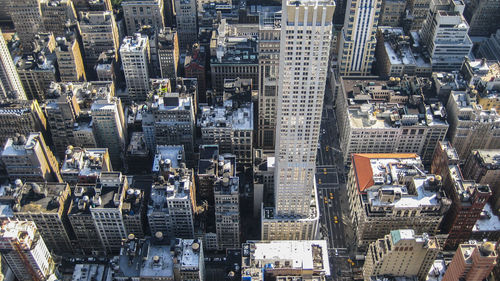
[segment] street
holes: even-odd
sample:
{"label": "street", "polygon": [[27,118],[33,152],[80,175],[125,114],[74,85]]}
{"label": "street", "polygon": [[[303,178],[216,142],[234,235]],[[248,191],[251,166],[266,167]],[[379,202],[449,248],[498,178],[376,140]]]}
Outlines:
{"label": "street", "polygon": [[335,114],[331,104],[330,96],[326,94],[322,117],[317,158],[316,179],[320,209],[320,237],[328,241],[332,280],[352,280],[351,266],[348,261],[349,257],[349,253],[347,247],[344,218],[344,214],[348,210],[345,197],[344,169],[342,159],[342,154],[339,148]]}

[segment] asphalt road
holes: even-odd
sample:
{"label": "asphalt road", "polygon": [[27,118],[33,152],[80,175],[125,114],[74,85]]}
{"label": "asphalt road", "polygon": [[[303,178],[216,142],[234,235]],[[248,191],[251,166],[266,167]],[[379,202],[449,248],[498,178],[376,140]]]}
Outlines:
{"label": "asphalt road", "polygon": [[338,135],[337,131],[335,114],[330,101],[326,98],[322,116],[321,129],[317,158],[316,179],[319,200],[320,216],[320,238],[327,240],[329,250],[330,264],[332,276],[331,280],[352,280],[351,267],[348,262],[349,256],[345,232],[345,226],[343,216],[343,210],[341,205],[347,205],[343,201],[345,197],[345,192],[344,171],[342,159],[342,153],[339,149]]}

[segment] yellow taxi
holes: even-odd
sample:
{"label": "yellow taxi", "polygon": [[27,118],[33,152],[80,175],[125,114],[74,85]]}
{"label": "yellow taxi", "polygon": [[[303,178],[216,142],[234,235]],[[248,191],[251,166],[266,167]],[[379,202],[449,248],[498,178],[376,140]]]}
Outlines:
{"label": "yellow taxi", "polygon": [[327,173],[327,169],[325,168],[323,168],[323,172],[326,176]]}

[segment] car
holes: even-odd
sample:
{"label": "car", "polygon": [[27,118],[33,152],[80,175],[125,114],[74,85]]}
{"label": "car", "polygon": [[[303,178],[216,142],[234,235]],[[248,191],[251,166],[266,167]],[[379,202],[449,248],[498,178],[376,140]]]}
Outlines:
{"label": "car", "polygon": [[327,173],[327,169],[325,168],[323,168],[323,172],[326,176]]}
{"label": "car", "polygon": [[322,184],[322,183],[321,179],[318,179],[318,184]]}
{"label": "car", "polygon": [[336,216],[334,216],[334,220],[338,220],[338,217]]}
{"label": "car", "polygon": [[335,198],[332,196],[330,196],[330,199],[333,200]]}
{"label": "car", "polygon": [[335,249],[335,255],[338,256],[338,251],[339,250]]}
{"label": "car", "polygon": [[95,257],[91,257],[87,259],[88,260],[86,261],[93,262],[97,259],[93,258]]}
{"label": "car", "polygon": [[328,144],[325,148],[325,149],[328,153],[329,150],[329,148]]}
{"label": "car", "polygon": [[219,258],[215,257],[217,258],[213,258],[213,261],[219,262],[223,259]]}
{"label": "car", "polygon": [[333,222],[336,224],[338,224],[338,221],[336,220]]}

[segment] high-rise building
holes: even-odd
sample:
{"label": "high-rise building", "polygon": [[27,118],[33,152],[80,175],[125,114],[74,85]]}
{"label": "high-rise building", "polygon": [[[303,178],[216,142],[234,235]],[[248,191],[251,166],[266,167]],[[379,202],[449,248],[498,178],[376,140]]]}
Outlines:
{"label": "high-rise building", "polygon": [[312,241],[271,241],[267,242],[249,241],[243,244],[242,264],[241,269],[242,280],[262,281],[271,278],[275,280],[312,280],[323,281],[331,275],[327,246],[327,242],[323,240],[314,240]]}
{"label": "high-rise building", "polygon": [[42,135],[39,131],[35,133],[30,133],[27,137],[23,135],[8,139],[1,154],[2,161],[6,168],[8,175],[11,181],[18,179],[32,181],[62,182],[57,161],[50,149],[46,144]]}
{"label": "high-rise building", "polygon": [[494,33],[486,40],[482,42],[478,50],[478,56],[486,58],[490,60],[500,60],[500,29],[499,29]]}
{"label": "high-rise building", "polygon": [[376,39],[376,34],[382,0],[370,0],[364,1],[348,0],[347,7],[343,28],[340,35],[340,41],[338,57],[339,66],[338,70],[341,76],[365,76],[370,74],[375,55]]}
{"label": "high-rise building", "polygon": [[118,58],[118,51],[120,43],[118,29],[112,11],[91,11],[89,12],[85,12],[80,15],[79,29],[82,37],[83,47],[85,55],[85,63],[89,66],[94,66],[102,52],[112,50]]}
{"label": "high-rise building", "polygon": [[481,281],[488,277],[491,272],[496,265],[498,256],[495,250],[495,244],[491,242],[484,242],[481,244],[477,243],[467,243],[459,245],[459,246],[451,262],[448,266],[442,281],[466,280],[469,281]]}
{"label": "high-rise building", "polygon": [[123,152],[125,148],[127,131],[123,110],[120,99],[118,98],[111,98],[108,100],[96,100],[91,107],[92,123],[93,123],[92,127],[98,147],[108,148],[113,167],[118,168],[122,166]]}
{"label": "high-rise building", "polygon": [[1,227],[0,242],[0,251],[2,254],[2,259],[5,259],[7,263],[14,273],[19,281],[30,281],[47,280],[54,270],[54,262],[52,257],[34,223],[29,221],[4,221]]}
{"label": "high-rise building", "polygon": [[462,171],[464,178],[472,180],[480,184],[485,184],[489,185],[492,192],[492,200],[491,200],[493,209],[498,210],[500,207],[500,183],[497,178],[500,178],[500,149],[479,149],[477,150],[472,150],[470,154],[467,158],[463,166]]}
{"label": "high-rise building", "polygon": [[56,41],[52,33],[39,33],[35,35],[34,43],[37,47],[32,52],[21,55],[14,58],[14,62],[20,79],[26,95],[27,99],[35,99],[41,103],[45,100],[45,95],[51,83],[58,80],[59,76],[57,69],[57,57],[55,53]]}
{"label": "high-rise building", "polygon": [[[239,248],[241,244],[240,239],[240,230],[241,224],[240,219],[239,196],[239,177],[231,175],[229,168],[228,171],[224,170],[222,175],[218,175],[218,177],[214,183],[215,220],[217,239],[218,250],[224,250],[230,248]],[[234,155],[224,155],[221,160],[219,156],[219,161],[232,163],[226,167],[235,167],[236,164]]]}
{"label": "high-rise building", "polygon": [[371,243],[368,248],[363,269],[364,280],[371,281],[370,277],[383,276],[417,276],[419,280],[425,280],[433,263],[441,249],[438,239],[431,237],[425,233],[421,235],[416,235],[414,231],[410,229],[400,230],[392,230],[385,237]]}
{"label": "high-rise building", "polygon": [[382,238],[393,229],[412,229],[417,233],[428,233],[435,236],[444,214],[449,208],[452,202],[445,196],[442,186],[440,177],[423,172],[423,168],[420,158],[415,154],[381,153],[383,154],[353,154],[352,163],[348,176],[347,188],[351,222],[355,229],[358,246],[364,247],[378,239]]}
{"label": "high-rise building", "polygon": [[156,151],[156,145],[183,145],[187,154],[191,157],[194,149],[195,121],[195,110],[193,96],[188,95],[184,95],[180,93],[172,93],[170,87],[170,82],[159,80],[155,80],[153,84],[154,90],[152,99],[149,103],[148,110],[143,113],[143,128],[146,127],[145,133],[146,143],[151,151]]}
{"label": "high-rise building", "polygon": [[411,23],[409,29],[412,30],[420,30],[429,13],[430,4],[432,0],[409,0],[407,6],[408,11],[411,21]]}
{"label": "high-rise building", "polygon": [[128,92],[128,100],[123,102],[140,101],[145,101],[150,88],[149,85],[149,74],[150,50],[148,37],[140,34],[136,34],[133,36],[129,36],[124,39],[120,49],[120,54]]}
{"label": "high-rise building", "polygon": [[500,148],[500,115],[493,109],[488,110],[479,105],[474,90],[470,89],[464,91],[452,91],[449,98],[446,108],[449,125],[448,137],[452,145],[457,152],[461,161],[465,161],[471,151],[475,149],[495,149]]}
{"label": "high-rise building", "polygon": [[15,29],[17,33],[23,50],[28,51],[33,50],[34,46],[32,44],[33,39],[37,33],[42,32],[44,29],[43,21],[42,20],[41,5],[40,0],[22,0],[18,1],[9,1],[9,7],[10,15],[14,24]]}
{"label": "high-rise building", "polygon": [[500,6],[498,2],[494,0],[488,0],[484,1],[476,0],[466,2],[464,14],[465,17],[470,26],[469,33],[470,36],[488,36],[496,32],[496,30],[500,28]]}
{"label": "high-rise building", "polygon": [[305,240],[314,239],[317,234],[319,211],[314,177],[316,168],[316,157],[327,72],[329,54],[332,32],[332,20],[335,7],[335,2],[328,0],[307,1],[284,1],[281,29],[279,77],[277,105],[275,197],[275,211],[267,210],[263,212],[262,233],[262,240]]}
{"label": "high-rise building", "polygon": [[179,49],[178,35],[176,29],[167,28],[163,28],[158,35],[158,56],[160,69],[160,73],[162,78],[176,79],[179,66],[178,66],[180,54]]}
{"label": "high-rise building", "polygon": [[430,11],[420,31],[420,35],[423,45],[425,45],[430,56],[433,71],[450,71],[459,70],[465,57],[468,57],[473,45],[471,40],[468,35],[469,26],[462,14],[464,9],[464,3],[460,0],[456,1],[446,0],[432,0],[430,7]]}
{"label": "high-rise building", "polygon": [[198,126],[201,127],[201,136],[203,144],[219,144],[220,153],[230,153],[235,155],[239,165],[252,165],[253,124],[253,103],[242,103],[236,108],[237,103],[230,100],[226,100],[223,106],[203,106],[200,110],[200,117],[198,121]]}
{"label": "high-rise building", "polygon": [[185,58],[184,63],[184,76],[187,78],[196,78],[197,80],[199,99],[200,102],[207,102],[206,92],[207,88],[205,58],[205,48],[195,44],[190,52],[188,52]]}
{"label": "high-rise building", "polygon": [[55,50],[60,76],[60,80],[63,82],[73,82],[86,81],[86,75],[79,43],[75,36],[58,37],[56,38],[57,46]]}
{"label": "high-rise building", "polygon": [[152,27],[158,31],[164,27],[164,21],[163,0],[126,0],[121,2],[121,6],[123,10],[123,14],[128,35],[131,36],[140,30],[142,26],[148,25]]}
{"label": "high-rise building", "polygon": [[407,1],[403,0],[387,0],[382,2],[382,6],[380,12],[380,17],[378,25],[381,26],[388,26],[397,27],[402,26],[402,22],[406,7]]}
{"label": "high-rise building", "polygon": [[122,212],[124,205],[124,200],[128,187],[127,177],[118,172],[108,172],[102,173],[94,190],[95,193],[89,197],[90,214],[92,215],[97,232],[106,254],[115,254],[120,251],[122,239],[126,238],[128,234],[126,229]]}
{"label": "high-rise building", "polygon": [[3,34],[0,29],[0,101],[4,101],[7,99],[27,99],[26,95],[12,58],[4,38],[3,39]]}
{"label": "high-rise building", "polygon": [[9,137],[14,137],[18,134],[27,135],[33,132],[40,132],[45,133],[47,130],[47,124],[46,119],[37,101],[35,100],[18,100],[14,101],[0,103],[0,142],[2,146]]}
{"label": "high-rise building", "polygon": [[[429,102],[426,97],[435,95],[431,81],[417,77],[403,77],[403,79],[385,79],[342,77],[336,100],[336,111],[338,123],[341,148],[344,153],[344,164],[349,165],[352,153],[416,153],[420,155],[424,164],[430,163],[433,153],[438,141],[444,140],[449,126],[446,119],[446,112],[444,106],[439,102]],[[408,97],[413,95],[420,95],[418,100]]]}
{"label": "high-rise building", "polygon": [[73,3],[78,16],[79,14],[80,16],[80,12],[97,11],[110,11],[113,9],[112,5],[111,0],[91,0],[93,1],[85,0],[72,0]]}
{"label": "high-rise building", "polygon": [[45,111],[51,133],[53,143],[55,147],[55,152],[59,157],[63,157],[68,146],[74,144],[74,138],[73,131],[76,120],[80,112],[80,108],[78,104],[76,95],[73,95],[73,91],[63,83],[53,83],[49,89],[48,98],[45,107]]}
{"label": "high-rise building", "polygon": [[150,204],[148,208],[148,219],[150,228],[152,233],[161,232],[171,238],[194,238],[194,214],[196,210],[196,200],[194,180],[194,174],[192,170],[186,168],[184,163],[180,163],[181,166],[173,167],[172,163],[177,162],[177,156],[174,151],[172,159],[168,158],[158,165],[161,170],[161,175],[158,180],[152,187]]}
{"label": "high-rise building", "polygon": [[179,40],[179,46],[182,52],[191,47],[195,43],[197,42],[198,31],[197,18],[197,1],[193,0],[174,0],[174,12],[176,16],[176,23]]}
{"label": "high-rise building", "polygon": [[442,225],[440,226],[442,233],[449,233],[443,248],[450,249],[455,249],[459,244],[468,240],[471,236],[473,228],[480,216],[487,201],[491,195],[491,191],[488,185],[479,184],[471,180],[464,180],[461,170],[459,166],[457,154],[453,147],[447,142],[440,142],[436,149],[434,159],[431,168],[431,172],[441,177],[443,182],[443,187],[447,196],[452,202],[450,210],[444,216]]}
{"label": "high-rise building", "polygon": [[40,0],[41,4],[41,10],[43,26],[45,32],[52,32],[56,37],[65,35],[65,31],[66,23],[72,23],[76,22],[77,16],[73,4],[72,0]]}
{"label": "high-rise building", "polygon": [[19,220],[24,220],[33,221],[42,235],[47,246],[50,250],[58,254],[73,253],[70,237],[71,229],[67,219],[68,207],[68,202],[70,195],[70,186],[66,183],[28,182],[23,184],[21,181],[16,181],[15,185],[12,189],[2,196],[2,201],[8,204],[13,212],[13,217]]}
{"label": "high-rise building", "polygon": [[259,77],[258,86],[259,92],[258,105],[257,146],[267,150],[274,150],[275,146],[276,120],[276,110],[277,100],[279,60],[280,56],[279,53],[281,26],[281,12],[269,12],[259,14],[258,56],[259,64]]}

